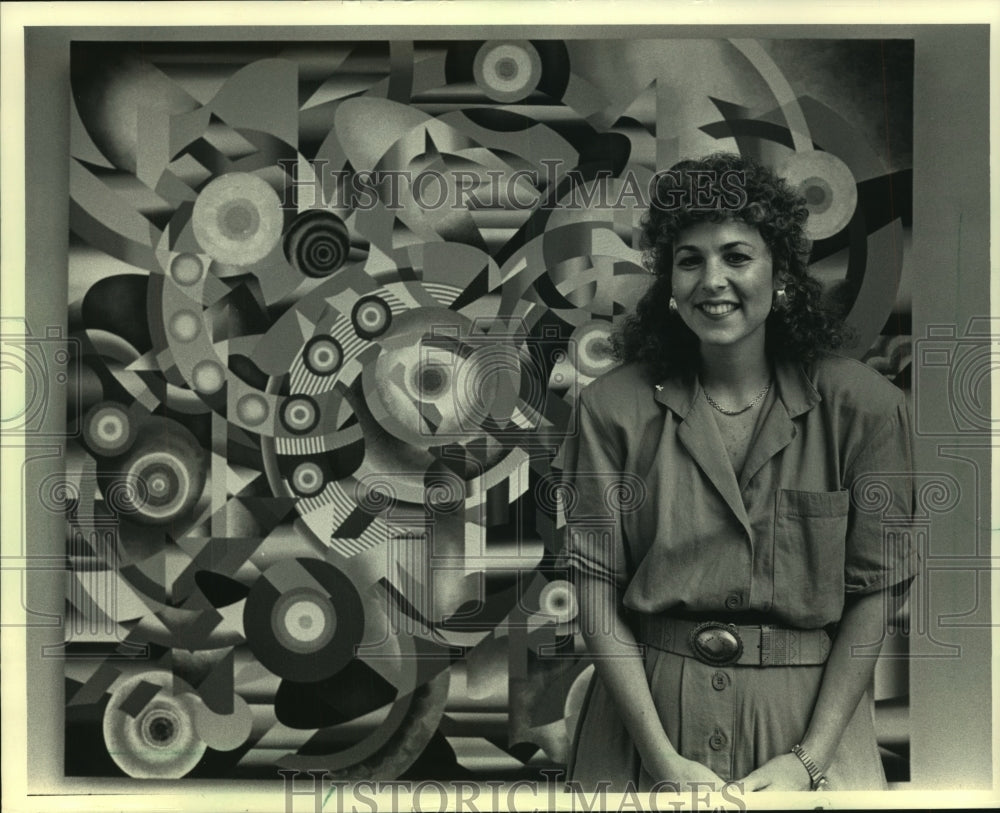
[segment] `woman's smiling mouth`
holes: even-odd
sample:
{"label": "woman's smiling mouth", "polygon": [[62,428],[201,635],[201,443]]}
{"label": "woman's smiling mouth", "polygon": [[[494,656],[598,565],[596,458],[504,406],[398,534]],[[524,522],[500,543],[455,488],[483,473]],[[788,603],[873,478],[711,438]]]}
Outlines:
{"label": "woman's smiling mouth", "polygon": [[739,306],[735,303],[730,302],[720,303],[712,303],[706,302],[696,306],[709,316],[723,316],[735,311]]}

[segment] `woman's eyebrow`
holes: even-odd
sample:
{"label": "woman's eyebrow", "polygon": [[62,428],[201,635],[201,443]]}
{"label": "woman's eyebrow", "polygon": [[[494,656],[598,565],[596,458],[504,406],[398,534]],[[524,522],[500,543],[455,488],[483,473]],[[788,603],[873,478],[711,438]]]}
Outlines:
{"label": "woman's eyebrow", "polygon": [[[739,240],[724,244],[720,247],[723,251],[732,249],[738,246],[744,246],[751,249],[755,249],[754,245],[746,241]],[[700,252],[701,248],[694,245],[682,245],[674,248],[674,254],[678,254],[682,251],[689,251]]]}

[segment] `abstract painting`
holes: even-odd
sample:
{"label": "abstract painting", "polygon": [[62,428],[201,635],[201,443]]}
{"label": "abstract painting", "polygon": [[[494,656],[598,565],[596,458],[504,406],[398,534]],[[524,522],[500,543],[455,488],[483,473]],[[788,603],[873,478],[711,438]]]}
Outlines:
{"label": "abstract painting", "polygon": [[[65,639],[65,772],[76,777],[275,779],[277,771],[320,771],[338,779],[534,779],[563,767],[592,668],[577,628],[575,594],[556,562],[564,516],[551,460],[573,424],[574,399],[584,386],[614,366],[608,337],[649,284],[637,235],[655,175],[680,159],[726,149],[775,165],[809,201],[813,270],[855,331],[851,353],[909,392],[911,361],[909,241],[912,222],[913,40],[637,39],[72,43],[71,58],[68,334],[73,352],[64,475],[49,484],[49,507],[65,513],[69,574]],[[906,660],[889,658],[877,670],[878,725],[889,779],[909,779]]]}

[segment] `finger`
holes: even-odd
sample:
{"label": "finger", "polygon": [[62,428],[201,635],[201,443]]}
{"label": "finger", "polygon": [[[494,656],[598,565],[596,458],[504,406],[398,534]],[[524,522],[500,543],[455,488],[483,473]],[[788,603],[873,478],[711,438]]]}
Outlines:
{"label": "finger", "polygon": [[743,781],[745,783],[745,791],[755,792],[768,787],[772,784],[771,780],[763,773],[758,769],[745,776]]}

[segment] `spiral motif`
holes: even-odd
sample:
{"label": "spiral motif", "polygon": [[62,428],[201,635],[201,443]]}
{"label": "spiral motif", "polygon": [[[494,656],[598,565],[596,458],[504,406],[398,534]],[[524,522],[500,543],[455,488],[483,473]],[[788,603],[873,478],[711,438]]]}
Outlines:
{"label": "spiral motif", "polygon": [[149,499],[149,492],[146,484],[141,476],[127,476],[113,481],[105,490],[105,499],[109,508],[117,514],[137,514]]}
{"label": "spiral motif", "polygon": [[859,510],[871,513],[884,513],[892,501],[892,489],[885,479],[885,475],[877,473],[863,476],[854,483],[851,492],[851,500]]}
{"label": "spiral motif", "polygon": [[622,474],[621,479],[605,488],[604,493],[605,504],[616,511],[627,512],[634,511],[641,507],[645,502],[647,495],[645,483],[639,478],[633,475]]}
{"label": "spiral motif", "polygon": [[397,494],[392,482],[377,475],[362,478],[355,486],[355,499],[361,510],[369,514],[379,514],[387,511],[394,507],[397,501]]}
{"label": "spiral motif", "polygon": [[424,501],[434,513],[452,513],[462,505],[465,499],[465,483],[456,475],[450,475],[439,472],[428,477],[425,483]]}
{"label": "spiral motif", "polygon": [[346,262],[350,247],[349,232],[342,219],[332,212],[321,210],[309,210],[298,215],[286,234],[283,245],[285,255],[291,265],[302,274],[315,278],[324,277],[334,273]]}
{"label": "spiral motif", "polygon": [[919,506],[924,513],[945,513],[955,508],[960,500],[960,487],[958,481],[950,475],[942,473],[937,473],[930,479],[921,484],[917,491],[917,501]]}
{"label": "spiral motif", "polygon": [[39,486],[39,502],[45,510],[57,515],[61,515],[75,507],[80,499],[80,488],[78,483],[66,479],[65,473],[55,473],[46,477]]}
{"label": "spiral motif", "polygon": [[569,483],[563,481],[560,475],[553,473],[548,473],[537,481],[534,491],[534,496],[537,506],[546,512],[555,514],[561,509],[567,514],[571,513],[576,507],[578,500],[576,489]]}
{"label": "spiral motif", "polygon": [[989,346],[982,346],[964,353],[954,364],[949,377],[949,402],[954,412],[975,429],[988,431],[996,423],[989,407],[989,391],[992,378],[1000,368],[1000,353],[993,352]]}

